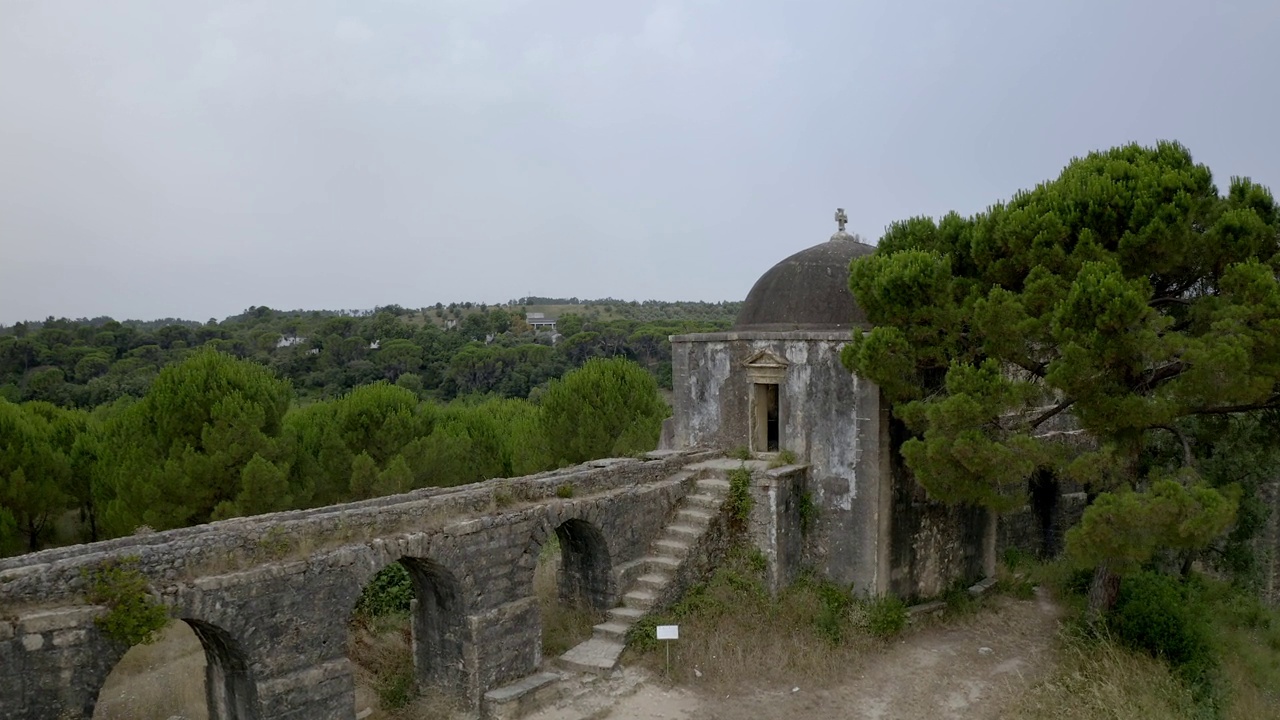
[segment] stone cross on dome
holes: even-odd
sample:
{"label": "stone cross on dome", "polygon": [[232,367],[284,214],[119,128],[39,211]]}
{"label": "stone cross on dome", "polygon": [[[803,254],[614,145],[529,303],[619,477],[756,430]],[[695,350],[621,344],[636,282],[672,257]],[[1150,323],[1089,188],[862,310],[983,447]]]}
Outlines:
{"label": "stone cross on dome", "polygon": [[842,233],[845,232],[845,227],[848,219],[843,208],[838,208],[834,216],[838,226],[838,231]]}

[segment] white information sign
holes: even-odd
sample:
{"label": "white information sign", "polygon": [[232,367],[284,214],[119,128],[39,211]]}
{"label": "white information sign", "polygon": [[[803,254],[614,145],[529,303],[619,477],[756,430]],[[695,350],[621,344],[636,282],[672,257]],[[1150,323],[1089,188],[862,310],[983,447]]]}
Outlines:
{"label": "white information sign", "polygon": [[661,640],[678,640],[678,625],[661,625],[656,627],[656,639]]}

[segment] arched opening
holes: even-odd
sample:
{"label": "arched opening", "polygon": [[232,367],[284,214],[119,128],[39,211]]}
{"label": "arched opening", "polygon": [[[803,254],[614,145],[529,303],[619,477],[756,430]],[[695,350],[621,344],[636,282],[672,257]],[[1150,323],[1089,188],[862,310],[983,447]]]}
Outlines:
{"label": "arched opening", "polygon": [[411,708],[414,716],[440,714],[456,707],[465,693],[467,675],[463,657],[465,617],[461,587],[455,576],[441,565],[428,559],[405,557],[381,570],[365,585],[350,618],[347,652],[355,668],[357,715],[370,711],[369,717],[384,717]]}
{"label": "arched opening", "polygon": [[175,716],[190,720],[252,720],[257,718],[256,688],[245,655],[227,632],[209,623],[192,619],[167,624],[154,643],[134,646],[115,665],[98,694],[93,720],[167,720]]}
{"label": "arched opening", "polygon": [[1040,469],[1032,477],[1029,484],[1029,493],[1030,507],[1036,519],[1040,542],[1038,550],[1042,558],[1054,558],[1061,549],[1061,541],[1056,531],[1060,488],[1057,479],[1050,470]]}
{"label": "arched opening", "polygon": [[606,541],[601,531],[589,522],[578,519],[570,519],[559,525],[541,548],[534,578],[534,589],[539,602],[542,625],[543,657],[555,657],[590,637],[594,625],[603,621],[605,612],[615,603],[616,591],[611,560]]}

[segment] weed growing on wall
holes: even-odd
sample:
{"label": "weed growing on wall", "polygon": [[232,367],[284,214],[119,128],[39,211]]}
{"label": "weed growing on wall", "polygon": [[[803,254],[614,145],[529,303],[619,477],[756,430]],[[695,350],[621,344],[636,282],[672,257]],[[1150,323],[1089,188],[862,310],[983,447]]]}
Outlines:
{"label": "weed growing on wall", "polygon": [[793,451],[784,449],[775,456],[769,463],[769,467],[773,469],[796,464],[797,460],[797,456]]}
{"label": "weed growing on wall", "polygon": [[748,468],[742,466],[729,472],[729,493],[725,506],[729,514],[730,525],[733,530],[738,531],[745,530],[754,502],[750,492],[750,486],[752,474]]}
{"label": "weed growing on wall", "polygon": [[106,636],[129,646],[154,643],[158,631],[165,627],[169,620],[165,607],[155,600],[149,592],[147,579],[138,569],[138,557],[131,556],[118,560],[106,561],[95,569],[82,571],[88,582],[87,601],[92,604],[104,605],[109,609],[106,614],[95,619],[95,624]]}
{"label": "weed growing on wall", "polygon": [[812,529],[816,523],[818,513],[818,509],[810,492],[804,492],[799,495],[798,510],[802,534],[808,534]]}
{"label": "weed growing on wall", "polygon": [[570,484],[565,484],[557,487],[556,492],[556,497],[563,499],[571,499],[574,495],[574,487]]}

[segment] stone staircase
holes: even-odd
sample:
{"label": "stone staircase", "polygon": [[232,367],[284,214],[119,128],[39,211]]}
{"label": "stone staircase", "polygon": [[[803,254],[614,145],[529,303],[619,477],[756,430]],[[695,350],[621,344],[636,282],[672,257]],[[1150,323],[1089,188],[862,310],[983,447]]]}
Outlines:
{"label": "stone staircase", "polygon": [[608,611],[608,620],[593,627],[593,637],[569,650],[557,660],[560,666],[573,671],[607,674],[614,669],[625,645],[625,636],[629,629],[652,608],[709,524],[727,497],[729,484],[726,479],[715,477],[699,477],[695,482],[694,492],[683,499],[672,518],[651,546],[646,556],[618,567],[619,586],[627,588],[621,598],[623,604]]}
{"label": "stone staircase", "polygon": [[[605,621],[594,626],[592,637],[567,651],[554,662],[569,673],[586,673],[606,677],[616,666],[625,646],[625,637],[630,628],[653,608],[727,498],[729,483],[719,472],[709,476],[696,476],[694,490],[682,499],[672,517],[652,544],[645,556],[617,567],[618,586],[625,589],[621,596],[621,605],[609,610]],[[544,706],[554,701],[553,689],[563,677],[553,672],[542,672],[503,688],[490,691],[485,696],[486,716],[492,718],[516,718],[530,712],[531,706]],[[684,471],[685,478],[695,478],[695,472]]]}

